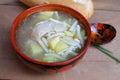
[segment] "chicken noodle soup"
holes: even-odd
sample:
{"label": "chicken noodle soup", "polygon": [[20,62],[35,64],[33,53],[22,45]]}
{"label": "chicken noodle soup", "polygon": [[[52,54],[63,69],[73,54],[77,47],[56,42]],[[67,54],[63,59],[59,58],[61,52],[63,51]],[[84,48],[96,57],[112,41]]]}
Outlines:
{"label": "chicken noodle soup", "polygon": [[17,31],[16,32],[16,41],[18,46],[23,53],[35,59],[46,62],[56,62],[65,60],[69,59],[74,56],[78,54],[80,50],[84,47],[85,39],[86,41],[85,31],[83,28],[83,26],[78,20],[71,16],[67,14],[57,11],[44,11],[40,12],[36,12],[32,14],[28,15],[28,17],[24,19],[22,23],[19,24],[19,27]]}

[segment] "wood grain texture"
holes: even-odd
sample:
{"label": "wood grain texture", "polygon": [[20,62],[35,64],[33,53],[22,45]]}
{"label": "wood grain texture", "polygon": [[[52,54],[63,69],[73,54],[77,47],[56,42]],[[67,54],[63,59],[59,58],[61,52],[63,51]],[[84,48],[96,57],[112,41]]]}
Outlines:
{"label": "wood grain texture", "polygon": [[97,9],[101,10],[112,11],[120,11],[120,0],[93,0],[95,8],[96,11],[96,9],[99,10]]}
{"label": "wood grain texture", "polygon": [[[29,69],[18,60],[15,54],[16,53],[12,46],[11,45],[10,41],[9,36],[11,25],[16,16],[21,12],[26,9],[28,9],[17,0],[1,0],[0,3],[0,80],[2,79],[21,80],[119,80],[120,78],[120,64],[114,61],[107,56],[96,49],[94,47],[90,46],[83,59],[82,62],[70,70],[61,73],[53,74],[44,74],[33,71]],[[93,0],[95,5],[95,12],[94,14],[89,20],[90,23],[95,22],[108,23],[113,25],[117,29],[117,33],[116,37],[111,43],[104,45],[102,45],[103,47],[108,49],[112,51],[114,55],[120,58],[120,53],[119,55],[120,49],[119,45],[120,43],[120,30],[119,25],[120,27],[120,8],[119,3],[120,5],[120,0]]]}

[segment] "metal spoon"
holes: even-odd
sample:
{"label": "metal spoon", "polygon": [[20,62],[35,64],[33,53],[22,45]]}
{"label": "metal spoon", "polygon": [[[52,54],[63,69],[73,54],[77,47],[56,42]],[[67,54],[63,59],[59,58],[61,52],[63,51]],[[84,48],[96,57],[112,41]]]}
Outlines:
{"label": "metal spoon", "polygon": [[120,62],[120,59],[117,58],[111,54],[112,52],[100,46],[100,44],[104,44],[108,43],[112,41],[116,35],[116,30],[112,25],[101,23],[94,23],[90,24],[91,26],[92,35],[92,39],[91,44],[96,48],[107,55],[113,59],[118,62]]}

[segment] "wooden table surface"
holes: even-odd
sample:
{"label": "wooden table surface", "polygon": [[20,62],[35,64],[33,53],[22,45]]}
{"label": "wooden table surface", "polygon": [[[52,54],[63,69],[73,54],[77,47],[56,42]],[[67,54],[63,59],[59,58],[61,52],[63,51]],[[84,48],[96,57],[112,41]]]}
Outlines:
{"label": "wooden table surface", "polygon": [[[70,70],[64,72],[53,74],[43,74],[33,71],[29,69],[18,60],[15,55],[16,52],[15,51],[11,45],[9,38],[9,36],[11,25],[16,16],[21,12],[26,9],[28,8],[17,0],[0,0],[0,80],[8,79],[15,80],[120,80],[120,63],[118,63],[114,61],[107,56],[102,53],[96,49],[90,46],[83,59],[82,62]],[[95,22],[107,23],[111,24],[115,27],[117,31],[117,35],[115,39],[110,43],[105,45],[102,45],[103,47],[108,49],[112,51],[114,55],[120,58],[120,34],[120,27],[119,29],[120,23],[120,0],[93,0],[95,6],[95,10],[94,14],[89,20],[90,23]]]}

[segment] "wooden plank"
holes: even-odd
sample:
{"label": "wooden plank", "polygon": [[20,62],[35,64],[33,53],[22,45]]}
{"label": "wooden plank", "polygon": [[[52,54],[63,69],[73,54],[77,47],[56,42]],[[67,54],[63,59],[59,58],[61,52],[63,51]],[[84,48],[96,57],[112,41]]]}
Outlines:
{"label": "wooden plank", "polygon": [[[13,4],[16,0],[2,0],[0,3],[3,3],[1,4],[8,2],[9,4],[9,1],[11,5],[0,5],[0,79],[22,80],[62,80],[60,79],[65,80],[119,80],[120,78],[120,64],[118,64],[114,61],[99,51],[92,47],[89,47],[89,48],[81,63],[76,66],[72,69],[71,70],[60,73],[54,74],[43,74],[33,71],[29,69],[20,62],[15,55],[16,52],[15,51],[11,45],[9,38],[10,28],[13,21],[17,15],[21,12],[26,9],[24,6],[17,5],[17,6]],[[94,22],[99,22],[108,23],[114,25],[117,30],[117,35],[115,39],[109,44],[104,45],[102,46],[112,51],[114,55],[120,58],[120,53],[119,55],[120,50],[119,46],[120,42],[120,27],[119,29],[120,21],[120,15],[119,6],[116,10],[116,5],[120,4],[119,3],[120,1],[118,0],[104,0],[107,3],[105,4],[103,2],[103,0],[93,0],[95,1],[95,10],[96,8],[94,15],[90,18],[89,22],[91,23]],[[113,7],[111,8],[99,5],[102,4],[107,5],[108,5],[108,3],[112,5]],[[118,3],[116,2],[115,2],[116,4],[112,4],[113,1],[118,1]],[[14,2],[12,3],[10,2]]]}
{"label": "wooden plank", "polygon": [[120,64],[113,63],[109,62],[82,62],[70,70],[60,73],[54,74],[43,74],[33,71],[32,71],[23,65],[18,61],[16,60],[12,61],[4,60],[3,62],[1,59],[0,63],[2,62],[2,66],[1,63],[0,66],[3,68],[1,69],[0,70],[0,78],[3,79],[20,80],[18,79],[25,80],[49,80],[47,79],[52,80],[78,80],[82,79],[80,80],[102,80],[100,79],[105,80],[119,80],[120,76],[119,75],[120,71],[119,68]]}
{"label": "wooden plank", "polygon": [[116,11],[120,11],[120,0],[93,0],[95,8],[95,9],[104,10],[110,10],[113,11],[111,10]]}
{"label": "wooden plank", "polygon": [[0,59],[14,59],[15,58],[14,54],[15,52],[12,47],[10,41],[9,37],[10,33],[9,35],[10,32],[10,29],[13,22],[13,21],[18,14],[22,11],[26,9],[23,7],[14,6],[0,5],[0,9],[1,7],[0,12]]}
{"label": "wooden plank", "polygon": [[95,10],[94,14],[93,15],[89,20],[91,22],[99,22],[112,23],[118,23],[118,22],[120,18],[119,19],[120,16],[120,14],[119,16],[120,11],[111,11],[99,10]]}
{"label": "wooden plank", "polygon": [[13,3],[15,3],[19,1],[20,0],[1,0],[0,3],[1,4]]}
{"label": "wooden plank", "polygon": [[4,1],[0,1],[0,5],[4,5],[15,6],[24,6],[28,7],[22,3],[18,0],[2,0]]}
{"label": "wooden plank", "polygon": [[[0,5],[0,19],[3,19],[0,21],[0,25],[5,26],[3,25],[7,26],[11,26],[8,24],[11,24],[17,15],[24,10],[27,9],[25,6],[14,6],[4,5]],[[6,19],[8,21],[6,25]],[[7,28],[7,27],[6,26],[6,28]]]}
{"label": "wooden plank", "polygon": [[0,5],[13,5],[11,6],[16,5],[20,5],[20,2],[17,0],[2,0],[1,2],[0,0]]}

